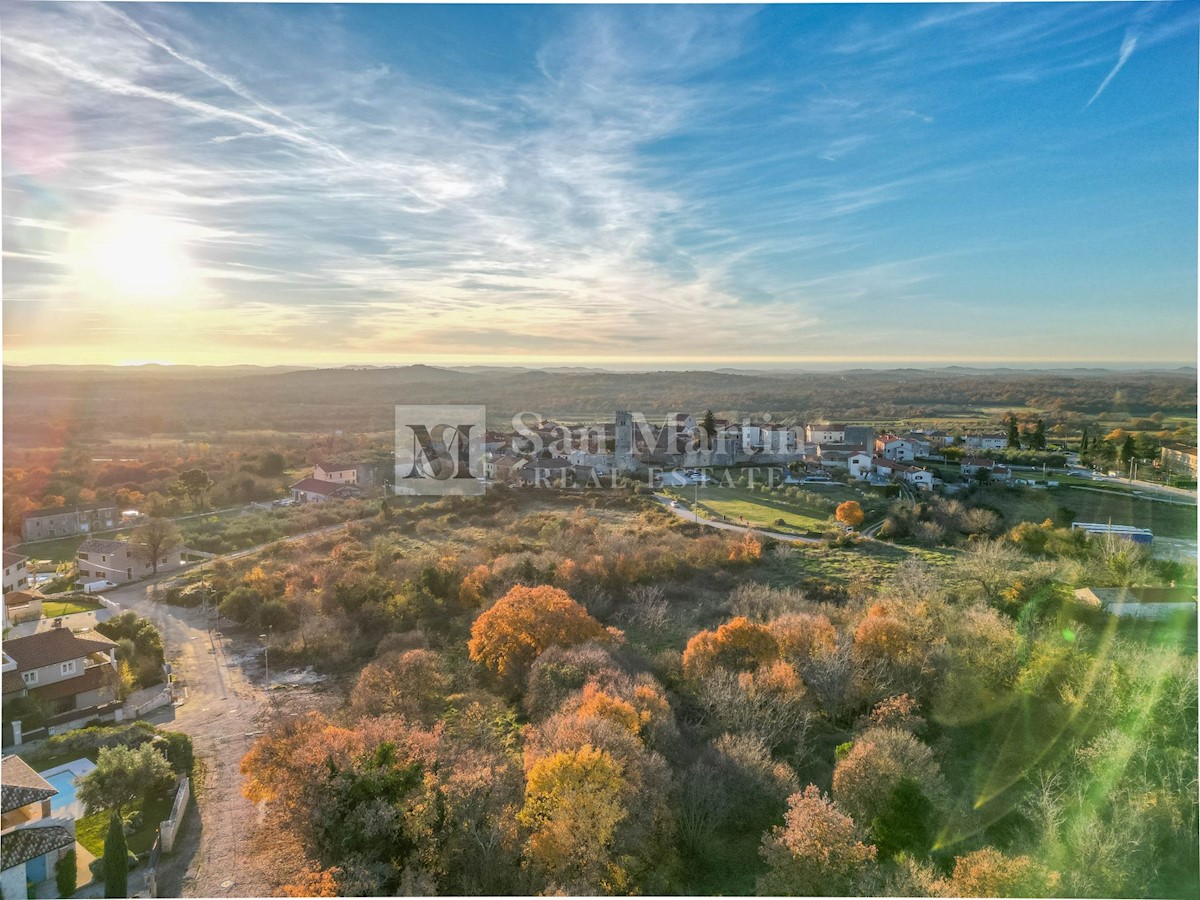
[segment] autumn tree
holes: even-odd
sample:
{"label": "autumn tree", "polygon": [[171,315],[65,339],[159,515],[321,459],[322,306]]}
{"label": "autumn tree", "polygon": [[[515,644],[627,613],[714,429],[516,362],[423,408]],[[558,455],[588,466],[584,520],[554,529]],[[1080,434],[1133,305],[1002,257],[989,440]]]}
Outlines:
{"label": "autumn tree", "polygon": [[337,879],[341,872],[339,867],[321,868],[318,864],[309,862],[301,873],[289,883],[282,886],[279,890],[279,895],[285,897],[303,898],[308,897],[323,898],[339,896]]}
{"label": "autumn tree", "polygon": [[135,557],[141,563],[152,566],[153,573],[157,574],[158,565],[163,562],[168,554],[182,546],[182,535],[175,523],[168,519],[154,518],[132,531],[129,540],[129,546]]}
{"label": "autumn tree", "polygon": [[623,787],[622,773],[618,763],[607,753],[589,745],[575,750],[561,751],[538,761],[528,773],[525,803],[517,818],[530,832],[528,851],[530,860],[548,881],[564,886],[577,886],[590,893],[618,893],[625,887],[623,874],[612,859],[611,849],[616,828],[627,814],[621,799]]}
{"label": "autumn tree", "polygon": [[849,500],[838,505],[835,514],[837,521],[852,528],[859,526],[863,521],[865,516],[861,506],[857,501]]}
{"label": "autumn tree", "polygon": [[538,655],[551,646],[571,646],[595,638],[605,638],[605,628],[563,590],[548,586],[528,587],[519,585],[514,587],[474,622],[468,647],[471,660],[482,665],[501,678],[512,683],[522,678]]}
{"label": "autumn tree", "polygon": [[764,837],[760,851],[769,866],[769,873],[759,878],[757,892],[762,895],[842,896],[853,894],[855,884],[875,858],[876,848],[863,842],[855,822],[813,784],[790,797],[784,825],[775,827]]}
{"label": "autumn tree", "polygon": [[935,886],[941,895],[951,897],[1042,897],[1051,896],[1059,879],[1058,873],[1048,871],[1026,856],[1009,857],[993,847],[986,847],[956,859],[951,878],[939,881]]}
{"label": "autumn tree", "polygon": [[839,805],[858,821],[869,824],[886,810],[892,794],[905,777],[913,780],[925,796],[935,803],[945,796],[945,784],[932,750],[908,732],[892,728],[871,728],[856,739],[850,751],[838,761],[833,777],[833,794]]}
{"label": "autumn tree", "polygon": [[803,665],[815,657],[834,652],[837,645],[837,632],[827,616],[821,614],[791,613],[778,617],[769,623],[768,628],[777,643],[780,656],[786,660],[798,665]]}
{"label": "autumn tree", "polygon": [[358,716],[401,715],[409,719],[430,721],[444,711],[447,695],[451,682],[438,655],[426,649],[413,649],[408,651],[383,654],[363,668],[351,696],[351,709]]}
{"label": "autumn tree", "polygon": [[734,671],[742,671],[755,668],[762,663],[771,661],[778,656],[778,645],[769,628],[739,616],[720,626],[714,631],[703,631],[690,638],[683,654],[682,661],[685,676],[694,679],[700,678],[718,668]]}

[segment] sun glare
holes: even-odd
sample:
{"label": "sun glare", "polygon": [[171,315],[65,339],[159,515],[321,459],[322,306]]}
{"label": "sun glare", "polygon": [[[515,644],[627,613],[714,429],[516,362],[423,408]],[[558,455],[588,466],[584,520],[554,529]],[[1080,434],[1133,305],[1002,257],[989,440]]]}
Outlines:
{"label": "sun glare", "polygon": [[177,298],[188,288],[192,268],[179,227],[170,220],[141,213],[120,213],[102,221],[81,235],[76,255],[81,273],[92,290],[100,289],[129,300],[159,300]]}

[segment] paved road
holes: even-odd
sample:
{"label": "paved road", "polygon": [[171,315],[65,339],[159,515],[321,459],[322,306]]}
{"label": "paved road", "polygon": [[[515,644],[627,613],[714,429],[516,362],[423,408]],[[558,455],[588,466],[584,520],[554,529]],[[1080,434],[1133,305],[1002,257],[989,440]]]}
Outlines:
{"label": "paved road", "polygon": [[776,540],[794,543],[819,544],[824,543],[823,539],[776,532],[757,527],[745,526],[734,523],[719,521],[699,516],[697,513],[678,505],[672,505],[672,499],[664,495],[655,493],[655,497],[660,504],[680,518],[690,522],[694,522],[718,529],[743,533],[751,531]]}

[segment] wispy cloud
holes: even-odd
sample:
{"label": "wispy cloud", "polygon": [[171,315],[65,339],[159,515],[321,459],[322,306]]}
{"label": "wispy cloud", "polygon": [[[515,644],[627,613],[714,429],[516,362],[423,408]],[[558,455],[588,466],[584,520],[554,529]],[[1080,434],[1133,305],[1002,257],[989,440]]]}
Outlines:
{"label": "wispy cloud", "polygon": [[[408,10],[257,5],[203,6],[44,3],[10,8],[0,40],[5,86],[5,296],[22,298],[19,331],[6,334],[10,350],[31,346],[41,304],[62,345],[86,347],[90,329],[101,327],[122,358],[140,341],[198,356],[220,344],[262,348],[276,359],[405,359],[425,353],[483,357],[518,353],[596,358],[648,354],[748,359],[796,354],[816,340],[882,352],[902,333],[927,334],[931,325],[895,311],[937,304],[949,203],[997,172],[1014,179],[1024,164],[1025,146],[999,143],[1003,124],[969,118],[990,93],[1064,76],[1090,63],[1126,22],[1111,9],[1038,9],[1019,17],[989,5],[878,20],[865,7],[792,29],[784,42],[763,17],[815,18],[809,8],[547,8],[513,29],[502,50],[478,49],[488,73],[421,58],[421,46],[390,47],[392,35],[375,40],[365,17],[405,16]],[[152,214],[179,235],[192,266],[188,297],[152,309],[111,296],[78,276],[78,244],[116,213]],[[980,255],[997,243],[977,236]],[[994,214],[980,196],[981,220]]]}
{"label": "wispy cloud", "polygon": [[1119,52],[1117,61],[1091,97],[1084,106],[1085,109],[1091,106],[1100,96],[1124,66],[1137,47],[1138,39],[1136,34],[1127,34],[1124,38]]}

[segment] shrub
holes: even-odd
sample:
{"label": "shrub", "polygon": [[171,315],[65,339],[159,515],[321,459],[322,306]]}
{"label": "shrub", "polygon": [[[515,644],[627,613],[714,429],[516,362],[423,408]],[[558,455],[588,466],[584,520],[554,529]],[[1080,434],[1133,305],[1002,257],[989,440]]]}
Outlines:
{"label": "shrub", "polygon": [[166,758],[172,769],[178,775],[191,775],[194,767],[194,754],[192,740],[186,733],[171,731],[161,731],[155,739],[155,744]]}
{"label": "shrub", "polygon": [[58,860],[55,866],[55,878],[57,890],[60,897],[70,897],[75,891],[77,887],[77,859],[75,850],[71,849],[68,853]]}

